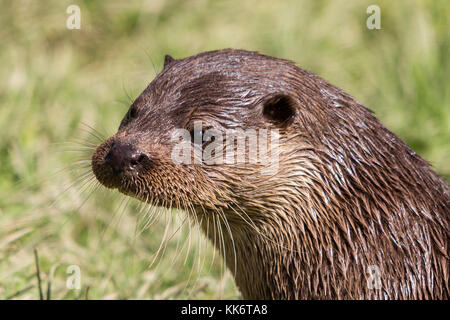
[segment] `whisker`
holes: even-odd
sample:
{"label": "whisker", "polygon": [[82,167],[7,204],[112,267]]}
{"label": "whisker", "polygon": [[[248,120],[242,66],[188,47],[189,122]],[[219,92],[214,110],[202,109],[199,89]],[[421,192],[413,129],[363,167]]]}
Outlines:
{"label": "whisker", "polygon": [[[101,245],[105,239],[107,232],[116,228],[119,223],[120,219],[125,212],[130,199],[128,196],[123,196],[119,203],[118,210],[114,212],[114,213],[108,224],[104,227],[100,234],[99,240],[98,243],[99,247]],[[116,224],[115,220],[117,220]],[[120,216],[117,218],[115,217]]]}
{"label": "whisker", "polygon": [[49,207],[53,207],[69,190],[80,183],[82,183],[82,186],[89,182],[93,179],[95,178],[90,170],[87,171],[83,173],[78,177],[67,187],[54,199],[49,206]]}
{"label": "whisker", "polygon": [[237,267],[237,257],[235,245],[234,239],[232,233],[231,228],[225,215],[222,211],[221,213],[222,217],[223,222],[224,220],[225,225],[228,230],[230,236],[233,249],[234,259],[234,273],[236,273]]}
{"label": "whisker", "polygon": [[[169,228],[169,223],[168,225],[167,220],[165,226],[166,224],[165,230],[163,235],[163,239],[162,239],[160,244],[151,263],[150,263],[148,267],[149,269],[152,268],[153,265],[157,259],[163,247],[165,239],[166,239]],[[167,214],[166,217],[167,219]]]}
{"label": "whisker", "polygon": [[80,129],[87,133],[91,136],[96,139],[100,142],[102,142],[106,140],[106,136],[105,138],[98,130],[91,126],[83,122],[79,123],[83,126],[85,127]]}

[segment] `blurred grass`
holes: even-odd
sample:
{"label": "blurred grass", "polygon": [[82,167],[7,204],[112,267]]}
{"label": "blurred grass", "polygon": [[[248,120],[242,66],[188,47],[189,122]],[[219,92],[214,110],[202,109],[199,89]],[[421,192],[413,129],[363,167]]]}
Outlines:
{"label": "blurred grass", "polygon": [[[89,286],[89,298],[105,299],[156,298],[237,298],[238,294],[228,273],[223,274],[220,260],[216,257],[210,268],[197,269],[198,257],[210,263],[213,255],[211,248],[198,248],[199,232],[191,231],[192,247],[184,249],[179,262],[171,263],[178,251],[177,244],[187,244],[188,227],[168,243],[164,256],[154,268],[147,268],[160,244],[166,223],[164,217],[138,237],[134,236],[139,204],[132,200],[123,210],[123,197],[116,193],[99,190],[85,201],[90,191],[75,187],[60,195],[78,174],[67,170],[54,174],[56,170],[74,161],[76,156],[59,145],[79,137],[88,138],[80,122],[91,125],[107,136],[114,132],[132,99],[138,95],[162,68],[164,53],[179,58],[208,50],[231,47],[246,49],[293,60],[300,66],[319,75],[350,93],[359,101],[373,110],[386,125],[433,165],[434,169],[448,180],[450,176],[450,148],[449,31],[450,3],[446,1],[375,1],[381,8],[381,30],[368,30],[365,25],[367,8],[373,1],[217,1],[154,0],[150,1],[0,1],[0,42],[0,254],[0,299],[6,298],[31,285],[35,286],[15,298],[37,298],[33,248],[38,247],[44,284],[49,279],[51,268],[56,268],[52,283],[52,297],[70,299],[79,296],[79,290],[66,290],[67,266],[77,264],[82,270],[82,290]],[[66,25],[66,7],[77,3],[81,8],[81,30],[67,30]]]}

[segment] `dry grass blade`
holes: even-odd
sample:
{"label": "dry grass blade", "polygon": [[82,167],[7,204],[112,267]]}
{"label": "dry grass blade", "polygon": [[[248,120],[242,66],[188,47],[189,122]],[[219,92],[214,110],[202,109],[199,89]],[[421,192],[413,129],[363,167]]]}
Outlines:
{"label": "dry grass blade", "polygon": [[39,261],[38,252],[36,248],[34,248],[34,253],[36,270],[36,274],[38,285],[39,294],[39,298],[40,300],[44,300],[43,292],[42,290],[41,279]]}
{"label": "dry grass blade", "polygon": [[5,300],[11,300],[18,297],[23,294],[32,289],[33,287],[34,289],[34,285],[30,285],[20,290],[5,298]]}

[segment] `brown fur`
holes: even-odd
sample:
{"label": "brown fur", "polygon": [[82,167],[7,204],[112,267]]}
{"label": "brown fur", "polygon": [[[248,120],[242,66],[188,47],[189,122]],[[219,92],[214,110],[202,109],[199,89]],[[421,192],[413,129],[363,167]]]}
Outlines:
{"label": "brown fur", "polygon": [[[181,60],[166,59],[165,68],[135,101],[116,134],[98,147],[93,157],[93,172],[104,185],[158,206],[182,208],[202,224],[203,230],[224,256],[245,299],[449,299],[449,261],[448,250],[450,190],[448,184],[429,168],[429,164],[380,123],[370,111],[340,89],[286,61],[246,51],[229,49],[204,53]],[[174,128],[188,128],[195,119],[219,130],[234,128],[281,128],[280,170],[274,176],[260,175],[261,166],[249,164],[229,165],[176,165],[170,158],[172,144],[170,137]],[[104,159],[112,144],[117,142],[131,145],[149,158],[136,170],[125,170],[115,175]],[[263,105],[273,96],[288,97],[295,111],[291,122],[281,126],[263,116]],[[374,265],[380,267],[382,284],[381,289],[370,289],[367,284],[368,267]]]}

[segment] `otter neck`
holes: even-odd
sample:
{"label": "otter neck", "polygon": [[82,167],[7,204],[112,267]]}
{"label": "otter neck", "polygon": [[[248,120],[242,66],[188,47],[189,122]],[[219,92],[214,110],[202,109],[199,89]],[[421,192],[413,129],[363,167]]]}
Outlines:
{"label": "otter neck", "polygon": [[[331,270],[323,265],[324,261],[316,260],[326,251],[325,244],[313,243],[306,244],[311,249],[307,251],[297,236],[306,230],[300,231],[293,222],[285,221],[276,221],[272,224],[265,221],[260,223],[256,222],[251,226],[244,223],[229,221],[228,226],[224,225],[220,227],[223,235],[216,235],[216,240],[211,233],[206,234],[220,252],[228,268],[234,276],[235,282],[244,299],[305,299],[326,298],[323,291],[317,289],[321,285],[325,287],[326,283],[317,282],[316,288],[311,287],[314,282],[310,277],[319,275],[319,271],[330,274]],[[210,231],[213,226],[208,226]]]}
{"label": "otter neck", "polygon": [[[403,223],[392,221],[392,217],[379,212],[379,220],[381,224],[376,226],[371,220],[363,221],[334,219],[329,216],[349,217],[352,211],[343,209],[328,216],[320,216],[322,212],[292,214],[297,208],[285,208],[287,212],[269,212],[275,218],[269,222],[266,216],[260,223],[256,220],[253,228],[245,223],[230,220],[227,225],[221,225],[224,246],[219,235],[215,240],[209,232],[210,239],[221,253],[244,299],[392,299],[423,298],[425,294],[433,295],[441,295],[442,288],[438,288],[434,291],[421,291],[417,283],[434,276],[420,271],[425,269],[417,259],[417,266],[411,269],[403,263],[406,260],[414,261],[414,257],[424,256],[431,248],[415,246],[412,238],[401,239],[408,248],[394,247],[389,235],[380,230],[391,228],[391,234],[399,234]],[[306,214],[312,217],[310,221],[296,219],[292,217],[305,217]],[[348,206],[359,210],[356,204]]]}

